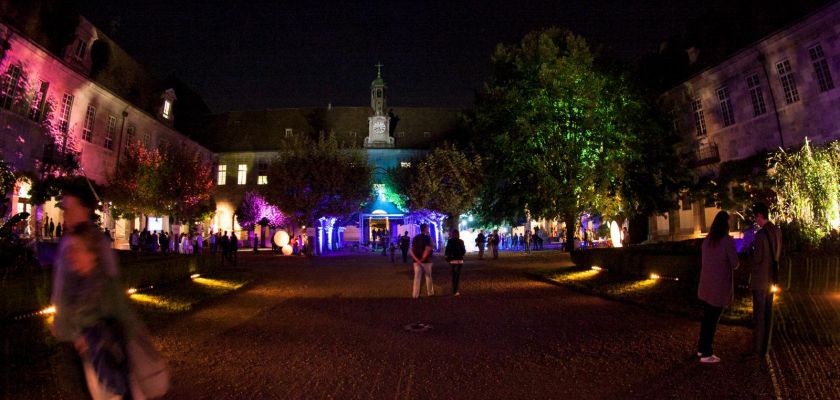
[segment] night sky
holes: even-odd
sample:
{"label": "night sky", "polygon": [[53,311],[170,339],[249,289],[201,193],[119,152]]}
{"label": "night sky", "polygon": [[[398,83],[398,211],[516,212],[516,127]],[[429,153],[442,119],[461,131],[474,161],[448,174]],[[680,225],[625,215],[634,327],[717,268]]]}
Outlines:
{"label": "night sky", "polygon": [[686,20],[699,12],[700,2],[684,0],[622,1],[516,1],[492,0],[455,2],[399,1],[330,1],[265,1],[237,2],[200,0],[154,1],[90,0],[81,5],[82,13],[161,79],[173,73],[197,91],[215,112],[243,109],[306,106],[359,106],[368,104],[368,89],[378,61],[384,63],[383,76],[390,87],[389,106],[471,106],[475,91],[486,78],[489,68],[489,57],[498,42],[515,43],[528,31],[553,26],[567,28],[631,61],[656,48],[660,41],[681,30]]}

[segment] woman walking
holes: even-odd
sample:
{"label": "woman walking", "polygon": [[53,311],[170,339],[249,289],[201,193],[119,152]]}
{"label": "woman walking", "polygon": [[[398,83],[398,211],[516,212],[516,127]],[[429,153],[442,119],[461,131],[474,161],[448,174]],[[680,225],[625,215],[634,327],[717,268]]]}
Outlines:
{"label": "woman walking", "polygon": [[461,269],[462,269],[464,256],[466,252],[464,242],[459,237],[459,232],[457,229],[453,229],[450,233],[450,238],[445,249],[445,258],[449,263],[452,269],[452,288],[454,296],[459,296],[459,285]]}
{"label": "woman walking", "polygon": [[712,345],[717,326],[724,307],[731,304],[734,293],[734,270],[738,267],[739,261],[733,240],[729,235],[729,214],[721,210],[715,217],[708,234],[702,245],[702,258],[698,297],[703,303],[704,310],[698,345],[698,354],[701,363],[720,363],[720,358],[713,354]]}

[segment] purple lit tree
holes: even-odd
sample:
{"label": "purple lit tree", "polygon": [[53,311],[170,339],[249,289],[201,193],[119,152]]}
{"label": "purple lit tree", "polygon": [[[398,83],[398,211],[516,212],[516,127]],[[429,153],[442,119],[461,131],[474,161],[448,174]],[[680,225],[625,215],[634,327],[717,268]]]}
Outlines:
{"label": "purple lit tree", "polygon": [[[286,217],[277,207],[269,203],[258,193],[253,191],[248,191],[245,195],[242,201],[236,209],[235,214],[240,225],[249,231],[256,230],[257,225],[263,230],[267,227],[277,227],[286,224]],[[265,233],[260,236],[265,240]]]}

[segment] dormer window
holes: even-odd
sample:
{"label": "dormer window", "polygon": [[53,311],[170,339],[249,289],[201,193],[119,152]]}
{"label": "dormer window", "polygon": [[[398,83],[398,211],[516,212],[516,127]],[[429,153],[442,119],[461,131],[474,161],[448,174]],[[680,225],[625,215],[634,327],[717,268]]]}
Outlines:
{"label": "dormer window", "polygon": [[174,89],[171,88],[164,91],[160,98],[162,100],[162,104],[158,110],[160,112],[159,116],[166,120],[170,122],[172,121],[174,116],[173,109],[174,102],[178,100],[177,99]]}
{"label": "dormer window", "polygon": [[163,118],[167,119],[171,119],[172,115],[172,101],[167,99],[165,99],[163,105],[163,110],[162,114]]}
{"label": "dormer window", "polygon": [[74,57],[79,60],[83,60],[84,58],[87,46],[87,44],[83,39],[79,38],[76,43],[73,53]]}

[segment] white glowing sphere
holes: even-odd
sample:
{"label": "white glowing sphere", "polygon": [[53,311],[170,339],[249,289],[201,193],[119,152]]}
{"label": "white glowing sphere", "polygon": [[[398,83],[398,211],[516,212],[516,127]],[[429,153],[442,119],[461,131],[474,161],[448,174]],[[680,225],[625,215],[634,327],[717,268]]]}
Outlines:
{"label": "white glowing sphere", "polygon": [[273,238],[273,242],[279,247],[283,247],[288,245],[290,241],[290,238],[288,233],[283,230],[276,232]]}
{"label": "white glowing sphere", "polygon": [[291,246],[287,244],[283,246],[282,247],[282,254],[286,256],[288,256],[292,254],[293,252],[293,250]]}
{"label": "white glowing sphere", "polygon": [[612,221],[610,224],[610,237],[612,242],[612,246],[617,248],[622,247],[621,235],[621,231],[616,221]]}

